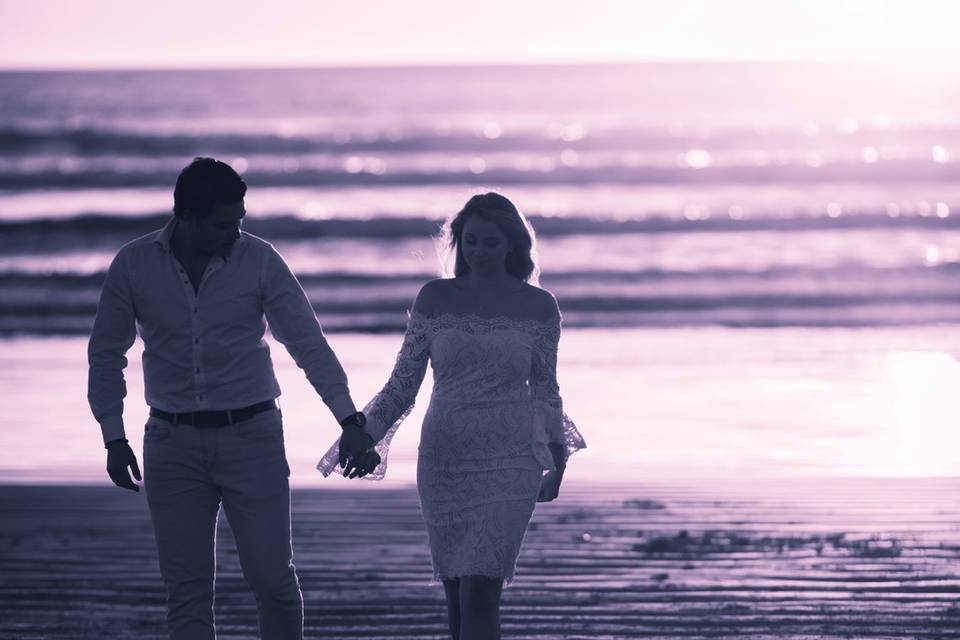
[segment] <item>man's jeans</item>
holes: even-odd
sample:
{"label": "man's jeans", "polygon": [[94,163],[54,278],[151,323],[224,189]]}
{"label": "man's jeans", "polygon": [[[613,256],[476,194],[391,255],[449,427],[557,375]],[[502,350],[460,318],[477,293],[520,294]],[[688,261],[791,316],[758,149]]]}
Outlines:
{"label": "man's jeans", "polygon": [[168,592],[168,623],[171,640],[203,640],[215,638],[214,617],[215,537],[220,501],[233,531],[244,577],[256,597],[261,637],[265,640],[301,640],[303,617],[302,598],[292,559],[290,524],[289,469],[285,457],[281,413],[271,409],[243,422],[219,428],[202,428],[173,424],[151,416],[146,425],[144,440],[144,482],[157,542],[160,567]]}

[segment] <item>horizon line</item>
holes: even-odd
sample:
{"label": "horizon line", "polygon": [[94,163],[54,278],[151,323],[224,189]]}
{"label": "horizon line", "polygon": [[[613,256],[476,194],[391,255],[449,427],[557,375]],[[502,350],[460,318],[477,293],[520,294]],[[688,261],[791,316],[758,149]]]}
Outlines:
{"label": "horizon line", "polygon": [[92,65],[73,66],[56,64],[0,66],[0,73],[37,73],[130,72],[210,71],[313,70],[391,70],[417,68],[421,69],[561,67],[708,65],[733,65],[808,64],[812,65],[831,64],[849,64],[860,65],[881,64],[889,61],[877,58],[794,58],[788,59],[754,58],[703,59],[699,58],[650,58],[646,59],[576,60],[486,61],[420,61],[398,62],[364,61],[327,63],[317,62],[273,62],[234,64],[204,63],[193,65],[144,64],[140,65]]}

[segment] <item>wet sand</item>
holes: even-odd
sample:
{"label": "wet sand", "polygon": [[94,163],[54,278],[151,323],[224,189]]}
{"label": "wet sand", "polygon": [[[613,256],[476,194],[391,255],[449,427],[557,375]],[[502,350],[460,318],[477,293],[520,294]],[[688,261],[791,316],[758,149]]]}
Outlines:
{"label": "wet sand", "polygon": [[[840,479],[680,484],[637,484],[614,487],[570,487],[555,504],[539,505],[521,555],[516,583],[504,592],[504,638],[960,638],[960,478],[948,479]],[[107,487],[7,486],[0,486],[0,638],[98,639],[105,638],[161,638],[165,636],[163,595],[144,496]],[[441,588],[429,586],[429,558],[415,492],[411,489],[375,489],[366,485],[356,490],[293,490],[295,558],[306,602],[306,636],[312,638],[444,638],[445,628]],[[256,638],[255,607],[242,577],[230,530],[222,517],[218,549],[218,633],[221,638]]]}

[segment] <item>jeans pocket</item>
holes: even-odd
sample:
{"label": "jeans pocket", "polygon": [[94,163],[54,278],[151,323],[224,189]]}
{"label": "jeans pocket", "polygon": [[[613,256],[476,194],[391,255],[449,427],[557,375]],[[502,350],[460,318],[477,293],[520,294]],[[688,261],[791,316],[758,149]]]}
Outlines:
{"label": "jeans pocket", "polygon": [[242,422],[237,425],[237,434],[242,440],[257,441],[274,441],[278,440],[282,441],[283,437],[282,419],[278,410],[270,410],[257,415],[249,420]]}
{"label": "jeans pocket", "polygon": [[172,426],[165,422],[152,419],[147,421],[144,430],[144,442],[152,442],[164,440],[170,437]]}

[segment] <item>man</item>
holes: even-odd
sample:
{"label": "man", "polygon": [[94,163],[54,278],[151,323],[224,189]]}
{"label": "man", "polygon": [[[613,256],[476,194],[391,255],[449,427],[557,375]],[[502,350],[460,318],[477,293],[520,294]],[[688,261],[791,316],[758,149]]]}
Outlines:
{"label": "man", "polygon": [[280,394],[264,335],[268,322],[273,335],[283,343],[342,427],[341,456],[359,456],[372,442],[362,430],[366,418],[355,409],[341,365],[327,343],[304,292],[279,254],[267,242],[241,231],[246,184],[229,165],[211,158],[197,158],[179,174],[174,193],[174,216],[164,228],[123,246],[109,267],[89,345],[89,402],[103,433],[109,475],[116,485],[138,492],[141,475],[135,455],[126,440],[122,418],[126,354],[138,331],[144,343],[143,362],[146,400],[151,409],[144,436],[144,483],[156,537],[160,567],[168,592],[168,627],[172,639],[215,639],[213,614],[216,522],[221,504],[234,532],[244,575],[256,597],[262,639],[302,639],[303,604],[292,556],[290,533],[289,470],[285,457],[281,416],[275,400]]}

